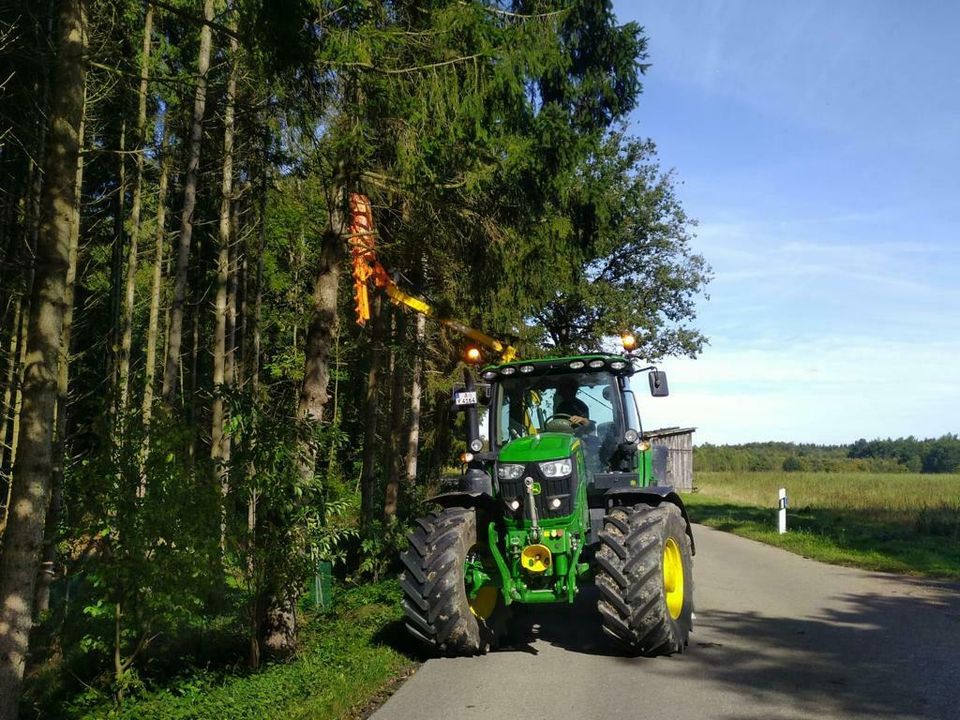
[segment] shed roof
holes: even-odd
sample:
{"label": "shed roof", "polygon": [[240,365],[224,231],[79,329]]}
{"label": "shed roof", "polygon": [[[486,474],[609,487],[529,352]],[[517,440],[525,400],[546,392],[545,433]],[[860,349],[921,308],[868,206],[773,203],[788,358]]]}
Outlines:
{"label": "shed roof", "polygon": [[681,428],[681,427],[676,426],[674,427],[661,428],[652,430],[645,430],[643,434],[645,438],[658,438],[665,437],[688,434],[691,434],[696,431],[696,427]]}

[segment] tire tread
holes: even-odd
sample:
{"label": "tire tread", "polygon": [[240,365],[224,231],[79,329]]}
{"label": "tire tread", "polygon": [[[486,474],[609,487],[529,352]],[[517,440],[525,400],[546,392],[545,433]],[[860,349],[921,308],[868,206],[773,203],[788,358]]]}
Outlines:
{"label": "tire tread", "polygon": [[[692,626],[693,585],[690,544],[679,509],[674,504],[664,503],[658,506],[639,504],[632,507],[614,507],[606,515],[597,556],[597,585],[600,592],[598,607],[604,631],[627,647],[630,651],[646,656],[664,655],[684,651]],[[662,582],[663,543],[669,535],[680,544],[684,568],[685,589],[684,606],[677,620],[671,617],[667,608]]]}
{"label": "tire tread", "polygon": [[448,508],[416,520],[414,529],[408,536],[409,546],[400,556],[405,569],[400,578],[400,584],[405,596],[403,603],[406,627],[410,634],[443,655],[458,656],[481,654],[490,645],[483,640],[480,625],[470,610],[463,584],[463,564],[466,553],[476,541],[477,532],[474,511],[466,508]]}

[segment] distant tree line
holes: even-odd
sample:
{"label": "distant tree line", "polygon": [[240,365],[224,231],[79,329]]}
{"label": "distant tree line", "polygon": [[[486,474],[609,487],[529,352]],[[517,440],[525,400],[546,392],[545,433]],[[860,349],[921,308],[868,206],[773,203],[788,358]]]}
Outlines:
{"label": "distant tree line", "polygon": [[893,460],[906,471],[929,473],[954,473],[960,471],[960,435],[948,434],[939,438],[919,440],[913,437],[868,441],[860,438],[849,448],[848,457],[855,459],[870,459]]}
{"label": "distant tree line", "polygon": [[749,443],[737,445],[714,445],[706,443],[693,449],[696,469],[703,471],[725,471],[748,472],[771,471],[802,472],[897,472],[960,473],[960,435],[948,434],[939,438],[919,439],[912,437],[889,439],[859,440],[849,445],[823,445],[780,442]]}

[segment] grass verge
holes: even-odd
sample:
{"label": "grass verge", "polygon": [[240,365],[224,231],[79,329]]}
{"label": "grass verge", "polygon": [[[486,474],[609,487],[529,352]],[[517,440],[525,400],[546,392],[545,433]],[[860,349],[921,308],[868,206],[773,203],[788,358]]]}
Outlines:
{"label": "grass verge", "polygon": [[[960,538],[960,476],[944,477],[862,474],[764,473],[699,473],[695,481],[700,491],[684,497],[692,521],[783,548],[810,558],[834,564],[913,575],[960,579],[960,553],[956,552]],[[786,486],[791,504],[788,514],[788,534],[779,535],[776,528],[776,490]]]}
{"label": "grass verge", "polygon": [[313,618],[301,631],[301,652],[289,662],[272,664],[256,673],[240,671],[233,674],[195,672],[168,687],[147,692],[126,701],[120,706],[101,705],[73,716],[92,719],[145,720],[306,720],[364,717],[371,703],[384,700],[399,679],[412,671],[417,663],[409,642],[400,630],[400,590],[395,580],[353,589],[336,596],[334,612]]}

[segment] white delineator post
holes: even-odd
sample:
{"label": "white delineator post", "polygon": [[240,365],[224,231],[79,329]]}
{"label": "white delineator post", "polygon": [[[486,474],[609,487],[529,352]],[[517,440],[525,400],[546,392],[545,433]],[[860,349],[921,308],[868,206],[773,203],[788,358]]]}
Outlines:
{"label": "white delineator post", "polygon": [[778,526],[779,534],[785,534],[787,531],[787,497],[785,488],[779,488],[778,513]]}

